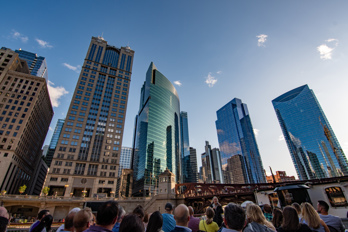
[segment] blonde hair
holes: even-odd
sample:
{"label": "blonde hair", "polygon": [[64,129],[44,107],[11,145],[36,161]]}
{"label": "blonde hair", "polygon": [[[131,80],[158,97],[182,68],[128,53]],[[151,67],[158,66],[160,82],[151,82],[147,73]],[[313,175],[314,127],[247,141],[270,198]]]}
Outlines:
{"label": "blonde hair", "polygon": [[207,207],[206,212],[207,219],[206,220],[206,224],[210,224],[214,221],[213,220],[215,214],[214,210],[210,207]]}
{"label": "blonde hair", "polygon": [[246,208],[246,212],[247,218],[248,218],[250,222],[255,222],[266,226],[271,229],[275,231],[276,230],[272,224],[268,221],[267,220],[264,215],[261,209],[258,205],[252,204],[248,204]]}
{"label": "blonde hair", "polygon": [[320,227],[320,220],[321,220],[319,215],[316,211],[312,205],[307,202],[305,202],[301,204],[302,212],[302,219],[305,220],[308,224],[308,226],[312,228],[317,229]]}

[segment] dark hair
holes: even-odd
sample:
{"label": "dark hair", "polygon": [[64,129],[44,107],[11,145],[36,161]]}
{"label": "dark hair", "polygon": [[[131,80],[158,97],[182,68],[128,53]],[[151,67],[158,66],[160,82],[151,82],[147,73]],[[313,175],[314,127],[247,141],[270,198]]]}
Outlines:
{"label": "dark hair", "polygon": [[270,205],[269,204],[265,204],[264,206],[263,204],[263,209],[265,213],[271,213],[272,211],[272,209]]}
{"label": "dark hair", "polygon": [[281,225],[282,229],[286,231],[294,231],[298,229],[300,227],[298,214],[295,208],[290,206],[286,206],[283,210],[283,221]]}
{"label": "dark hair", "polygon": [[44,216],[48,213],[49,213],[49,210],[41,210],[38,214],[38,220],[41,220],[43,217]]}
{"label": "dark hair", "polygon": [[163,219],[162,215],[159,211],[155,211],[155,212],[151,214],[148,225],[147,226],[146,232],[156,232],[160,231],[163,225]]}
{"label": "dark hair", "polygon": [[72,212],[68,214],[65,218],[64,226],[64,230],[69,230],[74,227],[74,223],[73,223],[75,215],[76,215],[76,212]]}
{"label": "dark hair", "polygon": [[115,201],[106,201],[108,202],[104,202],[99,208],[97,212],[96,223],[99,225],[105,226],[110,225],[114,223],[115,219],[117,219],[118,211],[118,203]]}
{"label": "dark hair", "polygon": [[133,214],[129,214],[124,217],[120,225],[119,232],[130,232],[128,231],[135,232],[144,232],[145,230],[144,225],[141,219],[137,215]]}
{"label": "dark hair", "polygon": [[143,220],[145,216],[145,213],[143,207],[140,205],[139,205],[133,210],[133,214],[134,214],[141,218],[141,220]]}
{"label": "dark hair", "polygon": [[0,232],[6,232],[7,227],[9,220],[7,218],[0,216]]}
{"label": "dark hair", "polygon": [[318,203],[325,211],[326,212],[330,211],[329,210],[329,206],[325,201],[321,200],[319,200]]}
{"label": "dark hair", "polygon": [[273,211],[273,217],[272,222],[275,228],[279,228],[281,226],[283,219],[283,214],[281,210],[277,208],[276,207]]}
{"label": "dark hair", "polygon": [[243,208],[233,203],[229,203],[225,208],[224,210],[224,214],[226,222],[226,226],[227,225],[229,229],[233,229],[239,231],[243,229],[245,222],[245,216],[246,218],[245,212]]}
{"label": "dark hair", "polygon": [[39,225],[35,227],[32,231],[33,232],[40,232],[44,229],[42,228],[46,228],[46,230],[47,232],[51,230],[51,226],[53,221],[53,217],[51,215],[47,215],[40,221]]}

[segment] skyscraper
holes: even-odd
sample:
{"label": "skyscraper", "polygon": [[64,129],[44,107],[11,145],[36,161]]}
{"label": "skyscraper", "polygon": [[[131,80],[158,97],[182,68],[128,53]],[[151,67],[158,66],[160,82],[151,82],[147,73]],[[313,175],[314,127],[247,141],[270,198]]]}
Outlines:
{"label": "skyscraper", "polygon": [[146,74],[146,80],[143,85],[141,91],[139,112],[136,118],[133,151],[133,168],[134,172],[133,191],[133,195],[143,196],[148,195],[150,191],[154,191],[153,187],[158,188],[158,175],[163,172],[168,168],[176,177],[176,181],[179,181],[181,164],[180,116],[180,104],[178,95],[172,83],[161,73],[160,73],[152,62]]}
{"label": "skyscraper", "polygon": [[307,85],[303,85],[288,92],[278,97],[272,101],[279,122],[296,170],[300,180],[312,179],[348,175],[348,169],[347,160],[339,143],[313,91]]}
{"label": "skyscraper", "polygon": [[43,78],[31,75],[26,61],[19,59],[18,54],[11,50],[3,47],[0,51],[0,113],[0,122],[1,126],[0,133],[0,191],[5,190],[10,194],[18,194],[18,188],[23,185],[27,185],[26,194],[30,194],[35,193],[34,180],[35,171],[41,160],[41,148],[44,142],[53,115],[53,111],[48,92],[46,80]]}
{"label": "skyscraper", "polygon": [[217,111],[217,117],[216,124],[218,139],[222,161],[222,168],[226,173],[228,163],[228,159],[235,155],[242,155],[242,162],[239,162],[244,165],[243,167],[244,179],[245,183],[265,183],[266,181],[264,170],[258,148],[253,130],[253,128],[247,106],[239,98],[235,98]]}
{"label": "skyscraper", "polygon": [[119,48],[109,45],[102,37],[92,37],[83,65],[58,142],[49,173],[45,185],[50,187],[51,194],[70,196],[70,192],[75,196],[91,196],[98,194],[113,196],[116,190],[116,178],[118,174],[118,162],[122,144],[123,130],[132,70],[134,52],[128,46]]}
{"label": "skyscraper", "polygon": [[132,149],[133,148],[127,147],[122,147],[121,150],[121,152],[119,164],[120,165],[119,169],[118,176],[121,176],[122,169],[130,169],[131,167]]}
{"label": "skyscraper", "polygon": [[65,120],[63,119],[58,119],[56,126],[51,139],[47,153],[46,158],[46,163],[48,167],[50,167],[52,162],[53,156],[56,150],[56,146],[57,148],[59,138],[62,131]]}
{"label": "skyscraper", "polygon": [[215,148],[212,149],[211,146],[207,140],[206,142],[205,149],[205,153],[202,154],[202,177],[204,182],[211,183],[224,183],[221,162],[221,158],[219,149]]}
{"label": "skyscraper", "polygon": [[197,161],[196,149],[191,147],[190,148],[190,160],[189,158],[190,164],[190,168],[188,172],[188,179],[191,181],[189,182],[197,183],[198,181]]}
{"label": "skyscraper", "polygon": [[180,121],[181,141],[182,149],[181,153],[182,169],[181,182],[186,183],[191,182],[195,182],[189,177],[191,169],[190,156],[189,138],[188,123],[188,119],[187,112],[182,111],[180,114]]}
{"label": "skyscraper", "polygon": [[48,81],[48,77],[46,60],[45,57],[39,56],[37,56],[37,54],[19,49],[20,50],[15,50],[16,53],[18,53],[20,59],[24,60],[27,62],[29,69],[31,75],[38,76],[46,79],[46,81]]}

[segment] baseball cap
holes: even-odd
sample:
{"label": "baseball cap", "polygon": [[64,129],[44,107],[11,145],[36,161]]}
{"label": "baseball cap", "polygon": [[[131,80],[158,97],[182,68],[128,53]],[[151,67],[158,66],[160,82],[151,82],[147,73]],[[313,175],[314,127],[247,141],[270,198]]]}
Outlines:
{"label": "baseball cap", "polygon": [[166,202],[165,209],[168,210],[172,210],[173,208],[172,204],[168,202],[167,204]]}

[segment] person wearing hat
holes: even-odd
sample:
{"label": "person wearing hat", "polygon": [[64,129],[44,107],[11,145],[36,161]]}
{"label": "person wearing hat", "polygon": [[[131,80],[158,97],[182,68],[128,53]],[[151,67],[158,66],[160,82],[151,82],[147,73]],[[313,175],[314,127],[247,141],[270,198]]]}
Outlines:
{"label": "person wearing hat", "polygon": [[171,232],[176,226],[176,222],[174,218],[173,211],[173,207],[171,203],[166,203],[165,208],[165,212],[166,213],[162,214],[163,219],[163,223],[162,230],[165,232]]}

